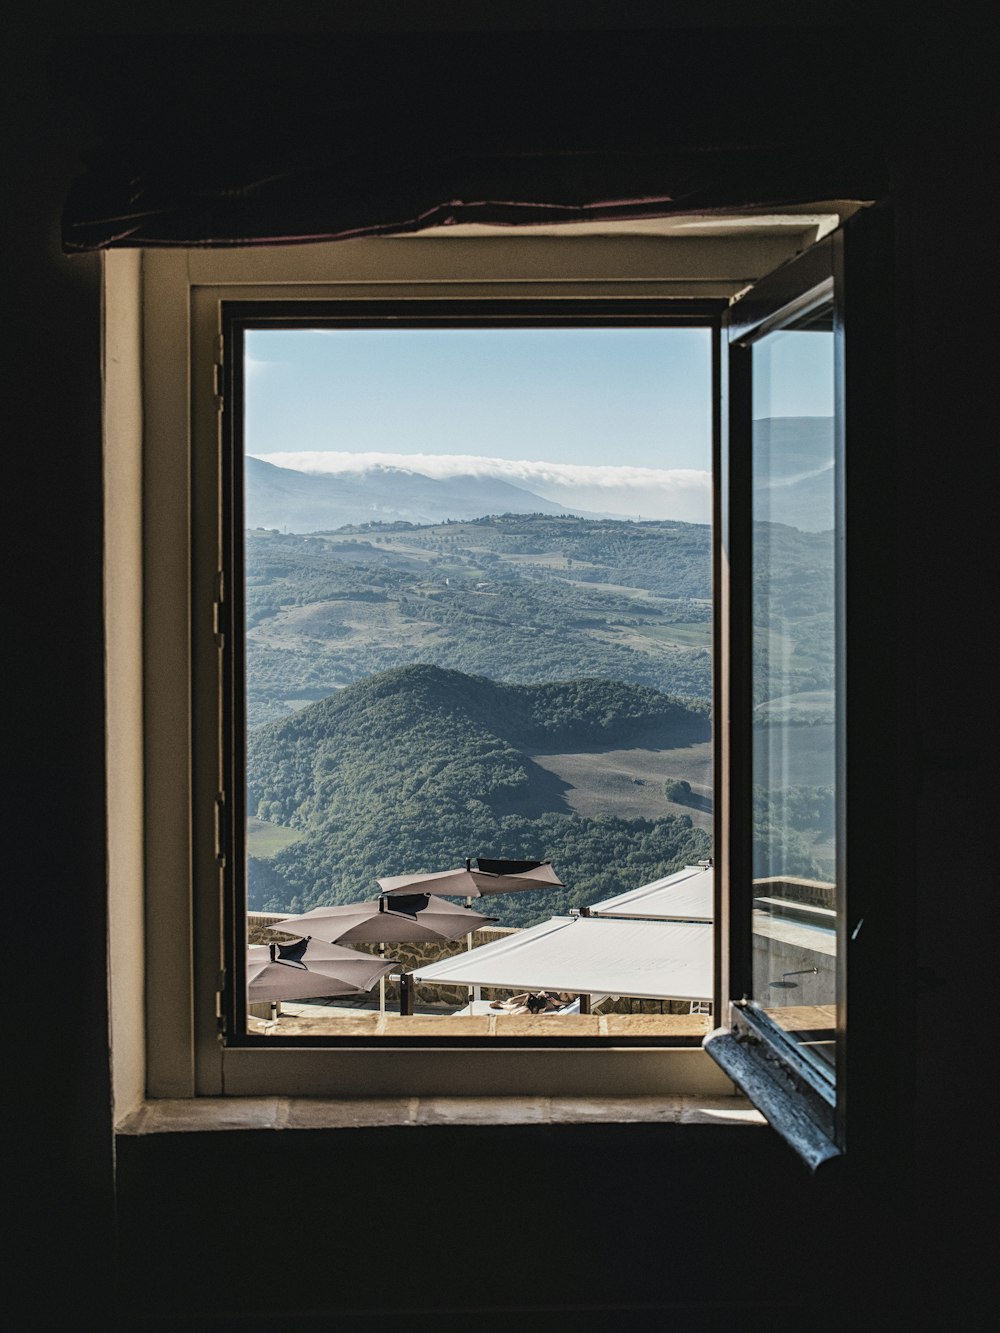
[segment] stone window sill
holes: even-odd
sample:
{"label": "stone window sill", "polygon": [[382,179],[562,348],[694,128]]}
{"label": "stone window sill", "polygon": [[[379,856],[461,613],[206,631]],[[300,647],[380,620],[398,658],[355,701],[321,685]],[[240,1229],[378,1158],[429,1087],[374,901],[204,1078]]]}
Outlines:
{"label": "stone window sill", "polygon": [[537,1125],[654,1123],[764,1126],[768,1122],[744,1097],[642,1096],[619,1098],[526,1097],[452,1097],[364,1099],[265,1097],[170,1099],[146,1101],[117,1126],[118,1134],[133,1136],[166,1133],[254,1130],[336,1129],[446,1125]]}

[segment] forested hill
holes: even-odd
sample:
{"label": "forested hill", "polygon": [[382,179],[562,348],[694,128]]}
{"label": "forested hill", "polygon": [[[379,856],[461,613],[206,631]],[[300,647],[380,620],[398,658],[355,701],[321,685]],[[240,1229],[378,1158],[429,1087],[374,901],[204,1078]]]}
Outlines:
{"label": "forested hill", "polygon": [[649,688],[597,678],[533,685],[511,685],[426,665],[392,669],[346,688],[290,717],[250,733],[248,759],[248,809],[252,815],[297,830],[301,838],[266,861],[251,862],[251,905],[269,910],[304,910],[323,902],[345,902],[374,896],[378,876],[454,867],[470,855],[551,858],[568,888],[490,899],[489,911],[509,924],[523,924],[649,880],[709,853],[707,837],[687,817],[667,814],[657,819],[585,818],[568,810],[559,780],[528,757],[531,750],[591,750],[638,745],[669,749],[709,739],[709,706],[703,701],[674,698]]}

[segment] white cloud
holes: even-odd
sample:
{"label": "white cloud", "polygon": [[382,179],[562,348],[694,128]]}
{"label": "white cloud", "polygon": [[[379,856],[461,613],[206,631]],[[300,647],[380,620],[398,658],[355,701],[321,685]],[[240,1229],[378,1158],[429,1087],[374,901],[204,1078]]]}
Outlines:
{"label": "white cloud", "polygon": [[305,472],[336,474],[381,466],[399,468],[440,479],[461,475],[494,476],[568,507],[619,514],[628,517],[667,518],[704,524],[710,520],[711,480],[709,472],[693,469],[657,469],[648,467],[553,463],[544,461],[499,459],[472,455],[405,454],[382,452],[301,451],[260,454],[262,459],[277,466]]}
{"label": "white cloud", "polygon": [[289,363],[277,362],[272,360],[255,358],[248,353],[244,357],[244,374],[248,381],[256,380],[273,367]]}

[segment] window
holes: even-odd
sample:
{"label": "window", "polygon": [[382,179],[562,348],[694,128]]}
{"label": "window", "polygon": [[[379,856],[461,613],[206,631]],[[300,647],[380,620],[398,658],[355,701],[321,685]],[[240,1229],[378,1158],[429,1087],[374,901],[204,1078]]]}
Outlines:
{"label": "window", "polygon": [[[730,1089],[730,1080],[698,1046],[581,1049],[566,1045],[525,1048],[513,1058],[502,1046],[466,1048],[457,1061],[435,1048],[348,1046],[318,1050],[293,1042],[265,1049],[233,1044],[227,1025],[225,965],[235,955],[236,923],[222,888],[225,868],[217,861],[237,810],[217,799],[226,789],[226,738],[233,724],[214,702],[226,694],[216,641],[232,591],[219,581],[228,529],[220,520],[219,413],[220,311],[226,302],[477,300],[535,301],[559,298],[679,302],[689,318],[707,298],[721,311],[765,271],[814,243],[822,225],[804,215],[774,222],[774,247],[714,248],[704,265],[669,257],[669,249],[596,236],[587,242],[537,237],[484,241],[415,238],[250,252],[163,252],[143,256],[145,307],[144,401],[146,416],[146,754],[149,1096],[266,1092],[354,1095],[391,1092],[574,1089],[613,1082],[622,1092]],[[109,281],[125,267],[127,256],[108,255]],[[732,831],[716,849],[729,856]]]}
{"label": "window", "polygon": [[[265,1000],[248,1019],[241,1006],[243,945],[234,938],[227,1039],[384,1041],[697,1043],[710,1024],[691,1012],[711,1000],[711,868],[700,871],[705,907],[692,919],[654,919],[620,901],[605,915],[602,901],[695,869],[711,858],[711,376],[718,319],[689,302],[683,314],[664,302],[419,302],[222,303],[228,408],[223,417],[232,497],[224,643],[230,650],[236,763],[224,786],[232,813],[226,875],[236,923],[270,907],[269,940],[290,916],[288,935],[387,955],[396,968],[361,996],[337,997],[332,979],[273,969],[269,984],[332,990],[333,1002],[268,1014],[267,978],[251,981]],[[338,472],[301,471],[298,452],[269,452],[268,444],[333,447],[300,460]],[[482,871],[496,859],[525,863],[506,878]],[[538,1024],[531,1010],[545,998],[562,1021]],[[398,1015],[399,972],[407,981],[412,1015]],[[467,859],[473,868],[465,888],[451,881]]]}
{"label": "window", "polygon": [[[727,316],[730,396],[729,437],[722,498],[727,589],[722,609],[722,692],[730,705],[722,731],[726,899],[729,916],[724,979],[729,985],[729,1016],[705,1044],[814,1169],[847,1149],[847,1072],[871,1057],[876,1014],[860,1012],[848,1035],[847,1013],[866,916],[879,901],[866,868],[851,856],[853,830],[872,818],[852,803],[852,779],[874,737],[862,737],[862,717],[870,721],[861,621],[848,612],[860,601],[852,576],[848,535],[862,541],[872,517],[872,489],[880,479],[881,429],[889,370],[875,341],[887,277],[881,248],[884,219],[877,210],[858,227],[843,229],[763,282]],[[818,834],[810,850],[798,835],[804,826]]]}

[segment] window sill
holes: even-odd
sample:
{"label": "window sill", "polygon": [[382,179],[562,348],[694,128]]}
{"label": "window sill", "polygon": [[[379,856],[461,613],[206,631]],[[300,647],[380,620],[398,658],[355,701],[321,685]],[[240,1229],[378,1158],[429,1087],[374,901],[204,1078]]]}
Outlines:
{"label": "window sill", "polygon": [[712,1097],[678,1096],[645,1096],[616,1098],[532,1097],[459,1097],[343,1099],[264,1097],[169,1099],[147,1101],[121,1121],[115,1131],[122,1136],[140,1136],[163,1133],[432,1126],[536,1125],[656,1123],[764,1126],[767,1122],[745,1097],[733,1095]]}

